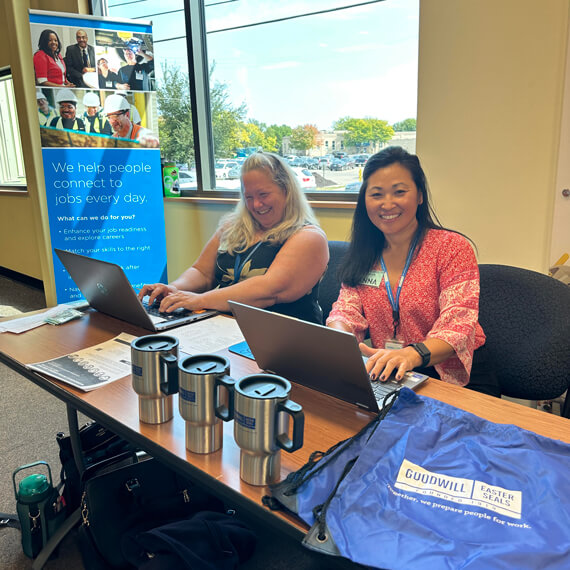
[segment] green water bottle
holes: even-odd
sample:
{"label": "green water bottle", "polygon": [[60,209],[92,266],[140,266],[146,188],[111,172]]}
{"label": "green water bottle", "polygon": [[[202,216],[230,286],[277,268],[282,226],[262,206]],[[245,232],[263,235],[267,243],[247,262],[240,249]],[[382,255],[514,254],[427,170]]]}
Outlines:
{"label": "green water bottle", "polygon": [[180,196],[180,190],[178,169],[174,162],[166,162],[163,167],[163,181],[164,195],[169,197],[176,196],[176,197]]}
{"label": "green water bottle", "polygon": [[[52,535],[64,520],[66,515],[63,501],[58,492],[53,486],[50,466],[44,460],[18,467],[13,473],[13,482],[15,495],[17,503],[17,511],[21,529],[23,551],[29,558],[35,558]],[[16,475],[20,472],[39,465],[43,465],[47,467],[49,478],[44,474],[34,473],[23,478],[16,488]]]}

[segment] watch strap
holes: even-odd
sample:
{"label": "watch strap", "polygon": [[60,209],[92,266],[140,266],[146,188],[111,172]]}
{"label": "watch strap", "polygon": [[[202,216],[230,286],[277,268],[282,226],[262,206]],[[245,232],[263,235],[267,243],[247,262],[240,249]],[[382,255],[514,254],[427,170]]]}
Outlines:
{"label": "watch strap", "polygon": [[422,343],[413,343],[409,345],[407,345],[412,347],[421,356],[422,360],[421,367],[423,368],[427,367],[430,361],[431,357],[431,353],[429,349]]}

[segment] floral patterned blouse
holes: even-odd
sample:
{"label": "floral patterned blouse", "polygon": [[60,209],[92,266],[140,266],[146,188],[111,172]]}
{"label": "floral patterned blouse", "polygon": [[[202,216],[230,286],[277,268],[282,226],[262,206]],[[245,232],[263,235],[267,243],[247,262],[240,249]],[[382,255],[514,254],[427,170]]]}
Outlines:
{"label": "floral patterned blouse", "polygon": [[[435,367],[442,380],[462,386],[468,384],[474,350],[485,344],[485,335],[478,321],[479,291],[479,274],[477,262],[471,244],[462,236],[451,231],[429,229],[420,248],[413,259],[401,289],[399,305],[400,319],[397,336],[405,345],[431,338],[443,340],[454,348],[456,354]],[[354,287],[342,286],[338,300],[333,306],[327,322],[340,321],[348,325],[361,342],[368,330],[373,347],[383,347],[386,340],[393,337],[392,308],[382,279],[379,286],[361,285]]]}

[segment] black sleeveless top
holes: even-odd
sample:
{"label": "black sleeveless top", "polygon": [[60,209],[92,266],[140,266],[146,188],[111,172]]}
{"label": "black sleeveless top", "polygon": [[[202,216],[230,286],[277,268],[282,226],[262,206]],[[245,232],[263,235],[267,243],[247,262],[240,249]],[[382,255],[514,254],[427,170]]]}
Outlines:
{"label": "black sleeveless top", "polygon": [[[240,253],[218,252],[215,273],[215,286],[223,288],[248,278],[265,274],[271,264],[280,250],[283,244],[272,244],[265,242],[259,242]],[[322,310],[318,303],[318,282],[309,293],[297,300],[290,303],[279,303],[265,309],[322,325]]]}

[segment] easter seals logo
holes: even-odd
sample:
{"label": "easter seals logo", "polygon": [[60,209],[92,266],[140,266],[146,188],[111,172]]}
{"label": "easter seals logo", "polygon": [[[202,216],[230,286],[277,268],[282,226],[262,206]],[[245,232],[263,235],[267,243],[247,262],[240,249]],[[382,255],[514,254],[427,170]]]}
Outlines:
{"label": "easter seals logo", "polygon": [[429,471],[409,461],[404,459],[399,470],[395,486],[399,489],[410,492],[439,498],[463,505],[476,506],[517,519],[521,519],[522,505],[522,492],[490,485],[480,481],[455,477]]}

